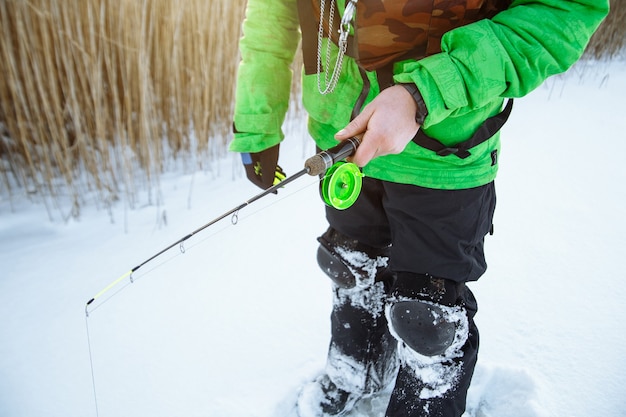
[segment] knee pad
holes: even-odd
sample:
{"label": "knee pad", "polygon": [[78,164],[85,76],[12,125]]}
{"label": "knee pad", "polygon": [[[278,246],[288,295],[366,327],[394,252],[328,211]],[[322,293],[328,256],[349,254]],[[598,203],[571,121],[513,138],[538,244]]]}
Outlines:
{"label": "knee pad", "polygon": [[413,350],[418,353],[425,356],[434,356],[441,355],[452,346],[455,340],[457,329],[456,319],[451,317],[450,311],[443,311],[447,307],[419,300],[405,300],[397,302],[390,306],[388,313],[388,318],[395,336]]}
{"label": "knee pad", "polygon": [[355,287],[360,280],[368,278],[372,275],[376,277],[371,281],[382,281],[387,280],[392,276],[387,265],[388,248],[375,248],[365,245],[338,232],[330,227],[318,240],[320,244],[317,253],[317,261],[320,268],[338,287],[347,289]]}
{"label": "knee pad", "polygon": [[466,342],[468,331],[468,322],[466,310],[459,301],[464,284],[423,274],[398,273],[394,285],[392,303],[387,309],[388,320],[397,339],[403,342],[411,349],[424,356],[435,356],[443,354],[453,345]]}
{"label": "knee pad", "polygon": [[330,247],[322,243],[321,242],[317,252],[317,261],[319,266],[326,275],[340,288],[353,288],[356,284],[356,278],[354,274],[341,257]]}

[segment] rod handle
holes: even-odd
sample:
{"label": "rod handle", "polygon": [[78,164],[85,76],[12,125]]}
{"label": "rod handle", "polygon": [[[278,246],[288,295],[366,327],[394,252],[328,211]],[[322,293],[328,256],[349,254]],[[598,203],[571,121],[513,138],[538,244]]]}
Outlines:
{"label": "rod handle", "polygon": [[361,137],[355,136],[341,142],[337,145],[327,150],[321,152],[311,157],[305,161],[305,168],[310,176],[322,175],[327,170],[335,163],[345,159],[353,155],[356,151],[361,142]]}

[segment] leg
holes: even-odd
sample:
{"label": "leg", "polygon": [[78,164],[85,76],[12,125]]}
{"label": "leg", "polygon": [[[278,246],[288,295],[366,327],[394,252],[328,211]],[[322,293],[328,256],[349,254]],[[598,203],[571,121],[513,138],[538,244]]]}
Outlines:
{"label": "leg", "polygon": [[365,247],[360,243],[355,247],[336,231],[330,229],[320,240],[328,242],[325,238],[331,239],[330,245],[339,254],[335,265],[343,264],[350,270],[353,277],[354,285],[350,287],[334,285],[334,301],[331,316],[331,338],[326,373],[337,386],[361,397],[381,390],[390,382],[390,378],[395,375],[395,353],[396,341],[390,334],[384,312],[386,296],[386,290],[390,285],[391,276],[387,267],[388,258],[383,251]]}
{"label": "leg", "polygon": [[[392,230],[391,266],[396,276],[388,310],[390,324],[399,342],[398,351],[400,367],[386,417],[459,417],[464,413],[466,397],[476,361],[478,348],[478,331],[473,320],[477,310],[476,301],[464,282],[477,279],[486,268],[483,252],[483,238],[490,231],[495,201],[493,184],[471,190],[451,191],[431,190],[397,184],[385,184],[387,198],[384,202]],[[445,313],[436,316],[448,316],[450,320],[432,327],[432,317],[423,318],[418,315],[434,310]]]}
{"label": "leg", "polygon": [[477,358],[479,339],[478,330],[473,320],[477,310],[475,298],[464,284],[455,303],[455,314],[463,314],[463,324],[457,326],[456,341],[445,352],[434,356],[420,355],[400,339],[398,351],[400,367],[391,399],[386,412],[386,417],[459,417],[464,413],[467,393]]}
{"label": "leg", "polygon": [[386,388],[395,378],[397,371],[396,349],[397,343],[389,331],[384,311],[387,289],[390,285],[388,269],[387,248],[376,249],[347,238],[331,228],[320,238],[321,244],[317,259],[321,267],[333,280],[334,299],[331,317],[331,340],[324,374],[310,385],[304,388],[298,401],[298,411],[301,417],[340,416],[352,409],[356,401]]}
{"label": "leg", "polygon": [[331,227],[319,238],[318,261],[321,268],[333,281],[334,300],[331,318],[331,339],[325,372],[319,379],[304,389],[298,403],[300,417],[319,416],[339,416],[353,407],[356,400],[385,388],[395,378],[397,371],[396,348],[397,342],[390,334],[384,312],[386,293],[392,283],[388,265],[389,241],[389,230],[380,202],[380,183],[367,178],[364,189],[356,204],[344,212],[328,208],[327,215]]}

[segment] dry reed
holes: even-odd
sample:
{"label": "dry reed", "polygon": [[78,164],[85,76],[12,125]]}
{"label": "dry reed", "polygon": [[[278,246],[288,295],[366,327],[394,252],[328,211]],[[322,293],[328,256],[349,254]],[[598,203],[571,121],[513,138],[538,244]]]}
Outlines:
{"label": "dry reed", "polygon": [[586,50],[586,56],[596,59],[613,59],[623,53],[626,45],[626,0],[610,0],[611,10],[606,19],[592,38]]}
{"label": "dry reed", "polygon": [[[218,0],[142,0],[3,0],[0,5],[0,83],[0,195],[9,197],[17,190],[27,190],[32,195],[38,196],[52,208],[60,209],[68,215],[76,215],[86,196],[97,192],[96,201],[107,206],[124,195],[132,207],[138,188],[154,191],[167,157],[193,156],[181,159],[195,163],[210,162],[213,154],[223,151],[231,124],[232,101],[238,55],[237,44],[245,1]],[[72,210],[64,207],[69,197]]]}

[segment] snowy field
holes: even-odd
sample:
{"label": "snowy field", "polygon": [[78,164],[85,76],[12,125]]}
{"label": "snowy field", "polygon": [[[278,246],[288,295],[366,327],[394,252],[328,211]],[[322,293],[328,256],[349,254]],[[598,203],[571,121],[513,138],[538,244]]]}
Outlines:
{"label": "snowy field", "polygon": [[[174,172],[161,178],[162,204],[148,204],[130,211],[120,202],[111,213],[86,207],[78,221],[49,220],[46,209],[18,196],[0,203],[0,417],[117,417],[124,416],[285,417],[299,386],[322,369],[329,336],[330,282],[315,265],[316,238],[326,228],[315,179],[307,176],[243,209],[235,226],[229,217],[186,241],[183,253],[176,247],[121,282],[91,305],[88,319],[84,303],[117,278],[176,240],[260,192],[243,178],[237,155],[226,156],[212,171],[186,175]],[[488,273],[471,286],[479,301],[477,321],[482,336],[479,363],[469,395],[467,417],[626,417],[626,303],[623,295],[626,273],[621,262],[626,256],[626,139],[626,62],[609,64],[579,64],[564,77],[552,78],[531,95],[516,101],[514,113],[504,129],[494,236],[487,238]],[[314,148],[296,126],[282,147],[281,164],[290,174],[299,170]],[[92,380],[87,330],[90,336],[96,397]]]}

